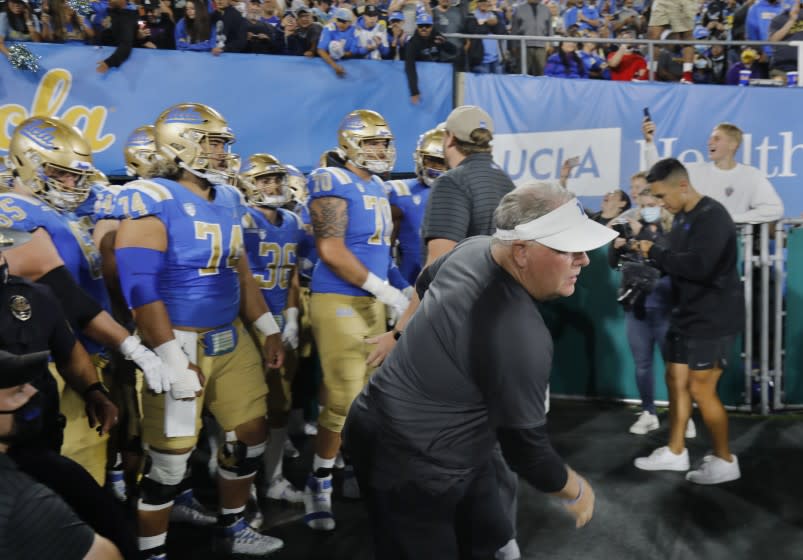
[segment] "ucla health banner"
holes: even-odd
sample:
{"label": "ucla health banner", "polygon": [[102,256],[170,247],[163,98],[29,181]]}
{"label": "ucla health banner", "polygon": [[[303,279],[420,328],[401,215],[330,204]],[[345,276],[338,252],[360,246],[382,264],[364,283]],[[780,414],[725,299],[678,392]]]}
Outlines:
{"label": "ucla health banner", "polygon": [[798,217],[803,211],[803,94],[803,88],[772,88],[618,82],[466,74],[464,103],[482,106],[490,113],[495,122],[494,157],[518,184],[533,181],[558,179],[562,160],[577,156],[581,164],[573,172],[568,185],[578,196],[597,197],[616,188],[627,188],[630,176],[646,167],[642,154],[641,125],[644,107],[648,107],[657,127],[657,145],[660,157],[675,157],[686,163],[707,160],[707,139],[716,123],[727,121],[737,125],[746,133],[737,160],[760,168],[766,173],[784,201],[787,217]]}
{"label": "ucla health banner", "polygon": [[445,120],[452,106],[452,65],[421,62],[417,65],[422,92],[420,105],[411,105],[402,62],[353,60],[343,63],[348,75],[341,79],[320,59],[289,56],[226,54],[217,57],[204,53],[135,49],[127,63],[103,76],[95,72],[96,63],[108,57],[114,49],[84,46],[27,44],[34,53],[42,57],[38,74],[15,70],[0,56],[0,154],[7,152],[11,133],[17,124],[32,114],[62,117],[83,131],[94,149],[96,166],[107,172],[119,172],[124,168],[122,146],[133,129],[153,122],[163,109],[175,103],[192,101],[210,105],[222,113],[237,136],[235,151],[245,157],[254,152],[267,152],[306,171],[318,166],[319,154],[337,144],[337,128],[343,116],[355,109],[373,109],[385,116],[394,132],[398,154],[397,171],[415,171],[411,155],[419,134]]}

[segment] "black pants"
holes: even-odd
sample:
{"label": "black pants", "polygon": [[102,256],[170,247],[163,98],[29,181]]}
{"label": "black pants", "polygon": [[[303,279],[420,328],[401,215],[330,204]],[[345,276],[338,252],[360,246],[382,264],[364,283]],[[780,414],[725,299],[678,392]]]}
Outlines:
{"label": "black pants", "polygon": [[125,559],[137,559],[139,555],[134,529],[127,516],[124,507],[113,498],[111,494],[98,485],[89,473],[77,463],[49,449],[20,447],[15,449],[12,445],[9,454],[21,470],[59,495],[75,512],[79,517],[97,533],[113,542],[118,548]]}
{"label": "black pants", "polygon": [[[437,484],[432,486],[433,478],[425,474],[400,483],[389,489],[378,489],[370,482],[375,478],[373,457],[384,452],[381,440],[371,435],[370,421],[358,421],[353,406],[344,433],[344,448],[349,454],[368,509],[372,525],[376,560],[425,560],[430,559],[493,560],[495,552],[509,541],[513,532],[506,507],[502,504],[494,460],[490,459],[466,477],[453,477],[450,481],[439,474]],[[435,485],[443,489],[435,491]]]}

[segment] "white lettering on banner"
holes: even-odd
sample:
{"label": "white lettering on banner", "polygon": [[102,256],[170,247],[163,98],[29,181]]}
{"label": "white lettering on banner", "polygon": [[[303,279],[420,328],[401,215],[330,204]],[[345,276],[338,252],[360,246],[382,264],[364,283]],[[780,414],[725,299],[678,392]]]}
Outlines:
{"label": "white lettering on banner", "polygon": [[102,106],[88,107],[81,105],[68,106],[59,114],[66,101],[72,87],[73,77],[70,71],[62,68],[58,68],[49,71],[41,78],[28,112],[21,104],[7,104],[0,106],[0,151],[8,151],[11,135],[15,127],[30,116],[54,116],[62,119],[69,124],[79,128],[95,153],[106,150],[115,142],[115,135],[102,133],[108,113],[107,108]]}
{"label": "white lettering on banner", "polygon": [[[771,136],[766,136],[754,138],[752,134],[747,133],[743,134],[739,160],[746,165],[754,165],[770,178],[795,177],[799,174],[794,171],[794,159],[798,152],[803,152],[803,144],[795,144],[794,131],[781,131],[776,134],[781,138],[773,143]],[[701,150],[687,149],[673,155],[678,146],[679,137],[659,138],[657,144],[659,158],[676,157],[683,163],[701,162],[707,159]],[[640,169],[647,169],[644,153],[644,140],[636,140],[639,156]]]}
{"label": "white lettering on banner", "polygon": [[561,167],[566,158],[579,157],[579,165],[572,171],[570,189],[579,196],[597,196],[620,187],[621,128],[601,128],[595,129],[507,134],[496,134],[493,141],[494,158],[511,177],[517,186],[535,181],[555,181],[559,180]]}

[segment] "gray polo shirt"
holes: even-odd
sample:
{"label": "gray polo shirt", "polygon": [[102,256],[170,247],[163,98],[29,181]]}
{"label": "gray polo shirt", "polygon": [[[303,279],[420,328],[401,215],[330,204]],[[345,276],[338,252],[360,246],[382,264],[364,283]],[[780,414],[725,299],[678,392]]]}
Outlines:
{"label": "gray polo shirt", "polygon": [[396,347],[352,405],[352,414],[362,415],[379,437],[374,455],[374,483],[378,488],[412,478],[436,491],[441,491],[487,462],[497,441],[497,428],[527,429],[542,426],[546,421],[545,401],[553,350],[552,340],[533,299],[491,256],[489,237],[476,237],[467,240],[435,262],[419,282],[432,278],[419,308],[406,328]]}
{"label": "gray polo shirt", "polygon": [[468,155],[459,165],[438,178],[433,185],[422,226],[422,238],[425,242],[431,239],[442,238],[458,242],[468,237],[478,235],[490,235],[494,233],[493,214],[503,196],[516,187],[507,174],[494,162],[490,153],[481,153]]}

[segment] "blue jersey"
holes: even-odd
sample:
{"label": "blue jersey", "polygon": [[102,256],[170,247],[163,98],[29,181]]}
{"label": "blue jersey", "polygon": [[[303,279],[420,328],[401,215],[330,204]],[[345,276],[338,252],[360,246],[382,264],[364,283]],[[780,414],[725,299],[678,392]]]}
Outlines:
{"label": "blue jersey", "polygon": [[421,227],[430,191],[430,188],[416,179],[396,180],[387,183],[391,188],[389,196],[390,204],[400,209],[403,214],[399,226],[398,237],[400,257],[399,269],[406,281],[413,285],[422,267],[422,250]]}
{"label": "blue jersey", "polygon": [[319,260],[314,236],[312,232],[311,220],[308,207],[300,204],[296,206],[295,212],[300,219],[304,227],[304,234],[297,251],[299,275],[302,280],[311,280],[312,274],[315,266]]}
{"label": "blue jersey", "polygon": [[148,180],[138,180],[128,183],[118,195],[116,201],[119,213],[133,219],[152,216],[164,223],[167,237],[167,246],[163,267],[159,279],[159,292],[173,326],[211,328],[231,323],[239,314],[240,296],[239,281],[236,268],[243,251],[243,232],[241,223],[246,210],[239,192],[231,186],[214,185],[214,198],[210,201],[200,197],[174,181],[159,178]]}
{"label": "blue jersey", "polygon": [[[110,302],[102,274],[100,254],[94,243],[86,222],[73,213],[60,213],[41,201],[26,196],[13,193],[2,193],[0,197],[0,227],[6,227],[16,230],[32,232],[42,227],[47,231],[66,268],[81,287],[88,293],[106,310],[110,311]],[[97,353],[102,350],[102,346],[79,335],[81,341],[89,353]]]}
{"label": "blue jersey", "polygon": [[[328,197],[342,198],[347,202],[348,224],[344,241],[346,246],[367,269],[381,279],[386,281],[390,262],[390,240],[393,226],[390,206],[383,183],[378,177],[372,176],[370,180],[365,181],[346,169],[330,167],[316,169],[310,176],[308,182],[311,201]],[[312,291],[318,293],[333,293],[356,296],[371,295],[359,287],[353,285],[336,275],[321,259],[314,269],[311,287]]]}
{"label": "blue jersey", "polygon": [[89,230],[91,234],[94,230],[95,225],[99,220],[114,219],[119,219],[115,212],[115,200],[116,194],[120,191],[120,187],[115,185],[105,185],[96,183],[91,186],[90,192],[86,200],[77,208],[73,212]]}
{"label": "blue jersey", "polygon": [[245,246],[248,257],[250,268],[266,302],[274,315],[280,315],[286,306],[292,278],[292,273],[297,263],[297,248],[304,234],[300,221],[290,210],[278,209],[279,223],[274,226],[258,209],[250,208],[243,219]]}

